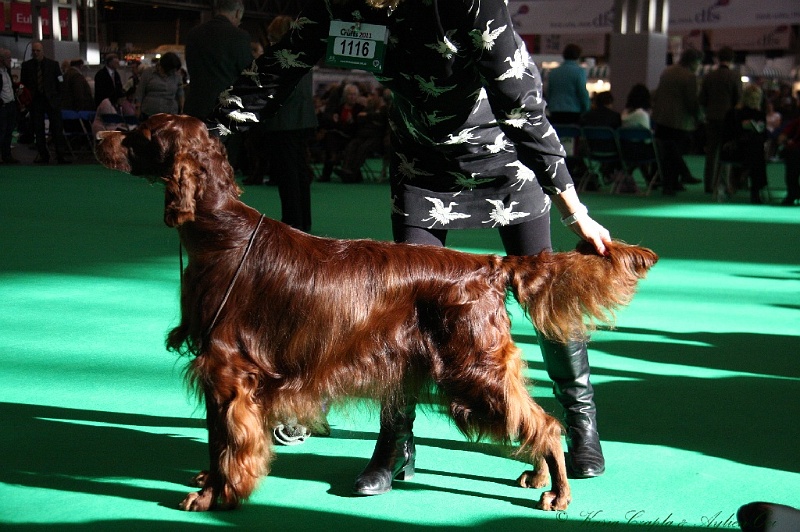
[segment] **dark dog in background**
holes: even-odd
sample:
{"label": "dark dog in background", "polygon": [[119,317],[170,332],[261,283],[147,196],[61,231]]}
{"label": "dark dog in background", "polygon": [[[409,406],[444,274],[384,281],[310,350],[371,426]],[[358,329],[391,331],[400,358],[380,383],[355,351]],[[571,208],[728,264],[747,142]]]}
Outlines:
{"label": "dark dog in background", "polygon": [[163,181],[166,187],[164,222],[177,230],[190,259],[181,279],[181,324],[168,334],[167,347],[193,356],[187,373],[206,405],[211,467],[197,476],[201,491],[188,494],[180,508],[196,511],[235,507],[252,493],[273,458],[269,428],[291,415],[309,426],[319,421],[322,402],[350,396],[368,396],[389,405],[401,405],[405,394],[430,390],[430,400],[444,406],[465,436],[519,444],[518,454],[535,466],[517,479],[521,487],[544,487],[552,475],[552,490],[542,493],[538,506],[545,510],[564,510],[571,500],[561,442],[562,426],[531,399],[523,375],[524,363],[512,339],[505,301],[509,290],[544,335],[559,340],[586,336],[596,321],[609,322],[614,308],[627,304],[657,256],[648,249],[614,242],[604,258],[585,246],[577,251],[522,257],[470,254],[443,248],[363,240],[344,240],[314,237],[267,218],[239,200],[240,192],[220,141],[210,136],[202,121],[186,116],[154,115],[132,132],[106,132],[98,142],[97,157],[106,167]]}

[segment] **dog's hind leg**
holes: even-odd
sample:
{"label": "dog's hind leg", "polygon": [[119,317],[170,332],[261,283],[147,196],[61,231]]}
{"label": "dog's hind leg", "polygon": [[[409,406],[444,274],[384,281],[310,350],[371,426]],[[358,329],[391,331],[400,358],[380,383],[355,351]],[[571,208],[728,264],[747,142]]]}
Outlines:
{"label": "dog's hind leg", "polygon": [[517,454],[528,454],[528,459],[534,466],[534,470],[524,472],[516,482],[523,487],[541,488],[547,484],[548,473],[551,480],[551,490],[542,493],[538,505],[541,510],[566,510],[571,500],[571,492],[568,480],[564,454],[561,444],[562,426],[559,421],[545,412],[532,398],[526,387],[522,372],[523,363],[518,350],[512,343],[514,354],[508,358],[506,380],[506,393],[508,408],[507,418],[509,434],[516,436],[520,446]]}
{"label": "dog's hind leg", "polygon": [[523,373],[524,366],[519,350],[509,338],[498,341],[498,346],[485,356],[479,356],[471,369],[457,373],[460,380],[440,383],[444,392],[451,401],[451,414],[461,430],[469,436],[487,436],[498,442],[509,443],[517,439],[520,446],[516,454],[525,455],[527,459],[536,469],[525,473],[518,479],[519,486],[540,488],[546,485],[549,473],[552,479],[552,489],[542,494],[538,507],[544,510],[565,510],[571,500],[563,451],[561,447],[562,425],[534,402],[526,388]]}
{"label": "dog's hind leg", "polygon": [[180,505],[181,509],[192,511],[206,511],[214,508],[229,509],[237,507],[241,501],[249,497],[261,477],[266,474],[272,450],[270,441],[265,432],[262,405],[256,400],[257,381],[253,374],[243,373],[234,377],[226,376],[226,387],[207,379],[203,381],[208,427],[210,468],[206,474],[201,473],[197,478],[202,484],[201,491],[188,494]]}

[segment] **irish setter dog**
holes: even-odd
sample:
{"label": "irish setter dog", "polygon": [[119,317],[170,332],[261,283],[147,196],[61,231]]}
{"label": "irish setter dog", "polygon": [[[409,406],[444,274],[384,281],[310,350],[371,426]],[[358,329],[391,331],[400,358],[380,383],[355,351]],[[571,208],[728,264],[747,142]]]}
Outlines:
{"label": "irish setter dog", "polygon": [[189,257],[181,285],[181,323],[168,334],[167,348],[192,356],[187,375],[206,405],[210,468],[196,477],[201,491],[189,493],[180,508],[193,511],[236,507],[252,493],[274,457],[269,429],[292,415],[311,427],[320,419],[322,403],[355,396],[373,398],[389,405],[400,405],[405,392],[430,390],[429,400],[447,409],[458,428],[468,437],[519,444],[518,454],[535,467],[519,476],[519,486],[543,488],[552,476],[552,488],[541,495],[539,509],[564,510],[571,500],[561,443],[562,425],[534,402],[525,385],[524,363],[510,333],[511,325],[505,305],[507,294],[512,293],[540,332],[558,341],[585,336],[596,322],[609,322],[614,309],[629,302],[657,255],[648,249],[614,242],[604,258],[587,249],[525,257],[470,254],[443,248],[365,240],[344,240],[312,236],[266,217],[239,200],[240,192],[224,149],[199,120],[186,116],[154,115],[132,132],[104,132],[98,144],[97,157],[106,167],[162,181],[166,187],[164,221],[177,230]]}

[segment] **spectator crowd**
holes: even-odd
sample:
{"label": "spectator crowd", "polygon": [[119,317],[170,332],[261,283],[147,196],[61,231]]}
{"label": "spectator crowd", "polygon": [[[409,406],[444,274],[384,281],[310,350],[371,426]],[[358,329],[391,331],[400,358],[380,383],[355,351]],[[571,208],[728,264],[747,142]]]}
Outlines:
{"label": "spectator crowd", "polygon": [[[751,203],[762,203],[767,163],[785,161],[787,194],[781,204],[792,205],[800,203],[800,136],[800,103],[789,82],[755,79],[743,83],[734,63],[734,51],[727,47],[717,51],[714,69],[698,76],[703,54],[688,48],[676,62],[663,70],[658,86],[651,91],[642,82],[633,86],[623,106],[615,106],[610,90],[588,94],[586,73],[579,63],[581,48],[570,43],[565,47],[563,65],[549,72],[545,93],[550,121],[556,125],[600,126],[614,129],[636,127],[651,129],[658,144],[661,173],[653,166],[640,168],[647,181],[667,195],[674,195],[690,185],[702,184],[705,192],[731,194],[738,188],[749,188]],[[52,150],[58,163],[69,164],[66,136],[82,127],[96,134],[99,130],[126,127],[157,112],[184,113],[184,101],[188,101],[186,113],[197,115],[193,108],[209,109],[213,102],[191,97],[189,73],[175,53],[166,53],[148,67],[138,61],[128,62],[124,80],[120,72],[120,58],[114,53],[107,54],[92,81],[87,75],[87,67],[81,58],[56,62],[46,57],[41,42],[32,42],[32,58],[22,64],[19,77],[11,71],[11,51],[0,48],[0,160],[5,165],[19,162],[12,152],[12,138],[16,131],[18,144],[29,144],[38,151],[34,163],[49,164]],[[351,80],[344,70],[340,81],[316,87],[310,97],[317,123],[309,132],[303,165],[308,179],[325,182],[335,178],[345,183],[363,182],[366,160],[373,157],[388,161],[389,129],[386,110],[391,103],[391,92],[378,84]],[[256,128],[237,143],[228,146],[232,163],[248,185],[273,184],[269,151],[260,146],[269,136]],[[237,51],[237,66],[263,53],[265,42],[244,40]],[[705,155],[703,176],[692,176],[684,159],[687,154]],[[621,168],[604,164],[599,181],[588,185],[589,191],[617,177]],[[60,118],[63,110],[89,112],[88,125]],[[206,75],[196,74],[199,83],[223,86],[230,80],[205,80]],[[571,168],[582,179],[586,168]]]}

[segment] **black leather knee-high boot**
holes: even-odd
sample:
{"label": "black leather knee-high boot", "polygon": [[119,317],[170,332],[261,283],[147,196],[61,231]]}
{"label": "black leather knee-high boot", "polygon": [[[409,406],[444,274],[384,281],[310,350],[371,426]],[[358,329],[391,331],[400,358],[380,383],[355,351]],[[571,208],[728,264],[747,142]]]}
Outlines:
{"label": "black leather knee-high boot", "polygon": [[543,356],[545,368],[554,385],[554,395],[564,409],[564,418],[567,429],[567,444],[569,453],[567,464],[569,472],[573,478],[587,478],[601,475],[605,470],[605,464],[597,428],[596,407],[593,398],[593,389],[590,379],[590,369],[586,342],[570,342],[563,344],[550,341],[539,334],[538,339]]}
{"label": "black leather knee-high boot", "polygon": [[409,401],[401,411],[389,411],[383,409],[381,415],[381,428],[372,457],[366,467],[357,478],[354,487],[354,493],[362,495],[377,495],[385,493],[392,489],[392,481],[396,478],[402,480],[408,480],[414,477],[415,468],[415,448],[412,430],[415,414],[416,401]]}

